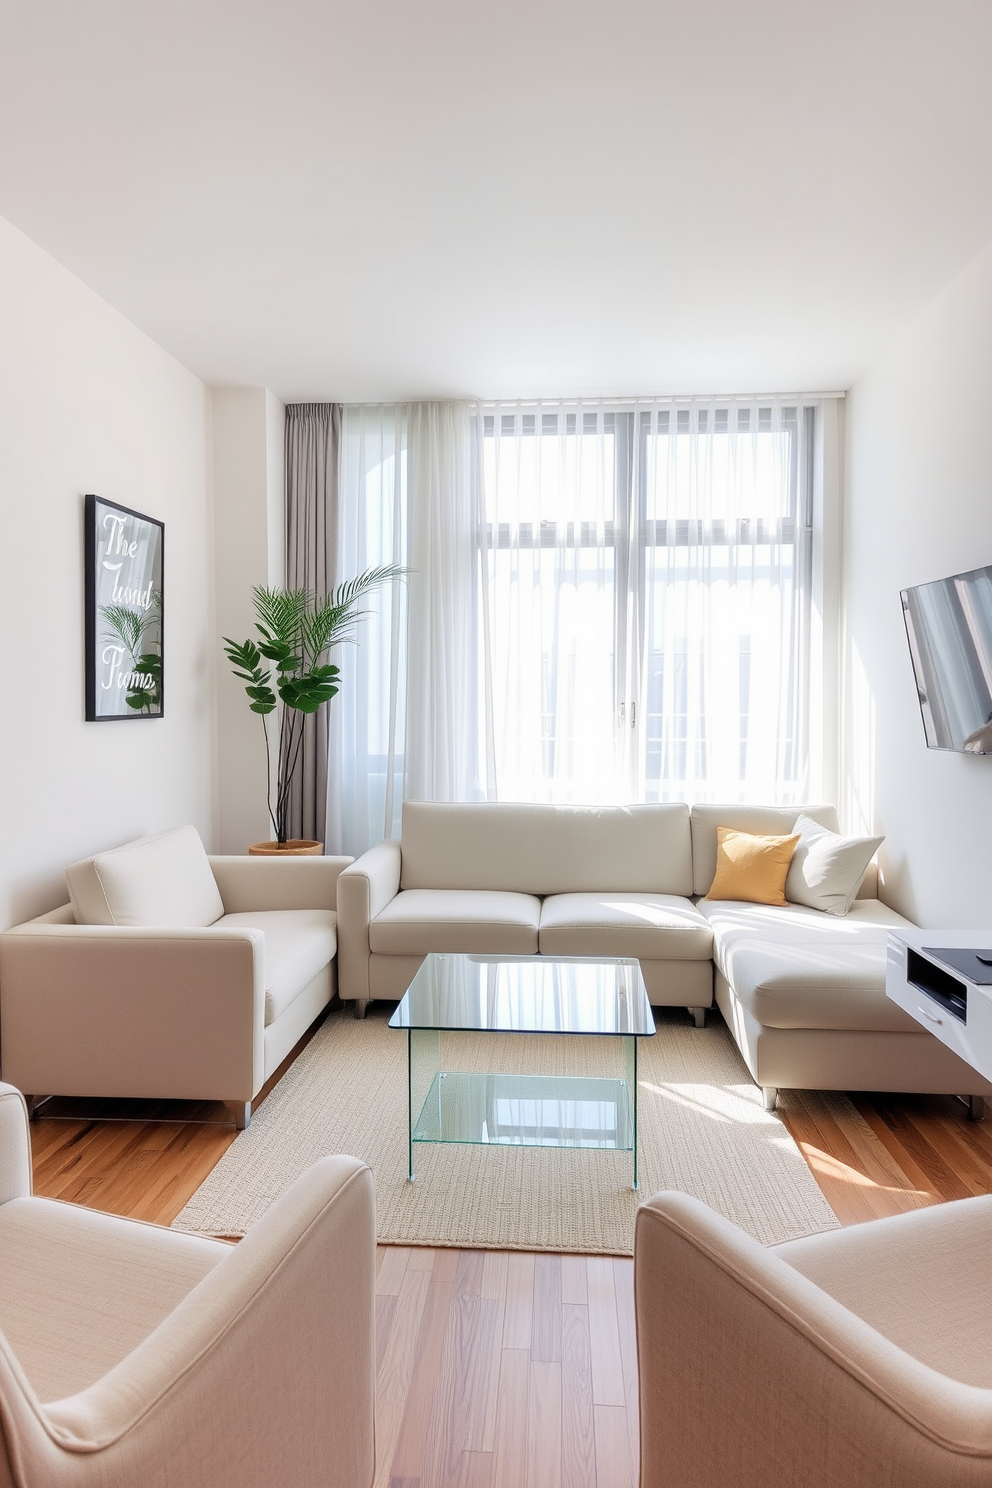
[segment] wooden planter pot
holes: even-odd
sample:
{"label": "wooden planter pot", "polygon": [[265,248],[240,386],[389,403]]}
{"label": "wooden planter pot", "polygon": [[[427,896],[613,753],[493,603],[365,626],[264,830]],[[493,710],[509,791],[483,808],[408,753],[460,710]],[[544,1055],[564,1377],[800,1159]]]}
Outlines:
{"label": "wooden planter pot", "polygon": [[248,848],[248,855],[297,856],[323,855],[323,842],[306,839],[290,839],[283,843],[269,841],[252,844]]}

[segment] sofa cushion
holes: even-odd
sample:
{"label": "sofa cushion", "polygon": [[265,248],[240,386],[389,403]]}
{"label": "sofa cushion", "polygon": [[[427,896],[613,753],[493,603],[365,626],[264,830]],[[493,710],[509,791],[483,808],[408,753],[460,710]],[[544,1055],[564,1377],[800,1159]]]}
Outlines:
{"label": "sofa cushion", "polygon": [[199,835],[193,826],[185,826],[138,840],[70,866],[65,873],[77,923],[128,926],[190,928],[210,926],[224,913],[224,906]]}
{"label": "sofa cushion", "polygon": [[735,979],[735,958],[739,950],[771,943],[798,949],[853,945],[886,945],[889,930],[908,927],[911,923],[877,899],[855,901],[848,916],[840,918],[801,906],[774,907],[745,904],[737,901],[700,901],[698,908],[712,928],[714,936],[713,958],[717,967],[733,986]]}
{"label": "sofa cushion", "polygon": [[690,818],[692,851],[693,893],[702,896],[709,892],[716,869],[717,853],[717,827],[721,826],[756,835],[782,836],[791,834],[800,811],[833,831],[838,829],[837,811],[833,806],[813,806],[786,808],[738,805],[698,805],[692,805]]}
{"label": "sofa cushion", "polygon": [[216,923],[218,927],[259,929],[265,934],[265,1025],[271,1024],[284,1012],[306,986],[334,958],[337,949],[336,912],[327,910],[272,910],[240,912],[224,915]]}
{"label": "sofa cushion", "polygon": [[724,827],[717,827],[717,860],[715,873],[707,898],[786,906],[785,883],[795,847],[799,840],[798,834],[786,836],[760,836]]}
{"label": "sofa cushion", "polygon": [[540,918],[540,900],[530,894],[466,889],[402,889],[369,925],[369,944],[371,952],[399,955],[424,955],[434,952],[490,954],[535,954],[538,950],[538,929]]}
{"label": "sofa cushion", "polygon": [[838,916],[846,915],[857,894],[868,864],[883,841],[883,837],[854,838],[840,836],[801,812],[795,824],[800,838],[789,869],[785,892],[788,900]]}
{"label": "sofa cushion", "polygon": [[759,1023],[767,1027],[787,1029],[830,1029],[919,1033],[919,1024],[885,995],[886,948],[884,944],[826,945],[816,948],[791,945],[750,945],[739,948],[734,957],[733,991],[738,999]]}
{"label": "sofa cushion", "polygon": [[446,803],[407,802],[403,807],[401,888],[405,890],[451,888],[512,891],[541,896],[569,892],[633,892],[686,895],[693,890],[688,808],[683,803],[596,807],[490,802]]}
{"label": "sofa cushion", "polygon": [[541,954],[640,958],[655,960],[708,960],[712,953],[712,933],[705,919],[689,900],[677,896],[628,893],[601,894],[573,893],[548,896],[541,907],[539,942]]}

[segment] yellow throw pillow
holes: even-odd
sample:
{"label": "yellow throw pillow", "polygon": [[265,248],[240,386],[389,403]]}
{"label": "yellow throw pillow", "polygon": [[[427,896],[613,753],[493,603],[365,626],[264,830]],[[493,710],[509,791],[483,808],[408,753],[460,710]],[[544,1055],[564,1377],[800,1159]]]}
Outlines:
{"label": "yellow throw pillow", "polygon": [[724,827],[717,827],[717,865],[713,882],[705,898],[715,900],[735,900],[779,906],[787,905],[784,889],[788,872],[800,834],[785,836],[754,835]]}

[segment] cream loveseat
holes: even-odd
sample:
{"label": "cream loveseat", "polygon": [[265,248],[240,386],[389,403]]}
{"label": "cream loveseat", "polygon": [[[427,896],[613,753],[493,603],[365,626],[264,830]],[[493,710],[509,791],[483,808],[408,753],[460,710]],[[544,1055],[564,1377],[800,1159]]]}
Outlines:
{"label": "cream loveseat", "polygon": [[238,1126],[248,1125],[251,1100],[336,992],[336,884],[350,858],[208,857],[194,828],[187,826],[136,841],[73,865],[66,871],[71,903],[0,935],[0,1068],[3,1078],[35,1098],[45,1095],[218,1099],[233,1106]]}
{"label": "cream loveseat", "polygon": [[[761,835],[789,835],[800,812],[791,808],[669,804],[593,808],[504,803],[406,803],[400,841],[383,841],[344,870],[338,882],[340,995],[362,1014],[369,999],[400,997],[428,951],[489,955],[626,956],[639,958],[652,1005],[688,1007],[700,1025],[715,996],[756,1082],[773,1109],[778,1088],[875,1089],[985,1095],[992,1087],[884,996],[887,932],[908,922],[874,896],[876,878],[870,867],[858,898],[844,916],[793,903],[784,908],[704,898],[715,877],[718,825]],[[818,805],[803,812],[831,832],[837,832],[836,809]]]}

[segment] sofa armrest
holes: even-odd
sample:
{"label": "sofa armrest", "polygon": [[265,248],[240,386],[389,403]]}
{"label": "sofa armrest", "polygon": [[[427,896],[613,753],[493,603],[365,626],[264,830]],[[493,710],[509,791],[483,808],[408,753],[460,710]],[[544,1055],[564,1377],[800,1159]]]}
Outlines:
{"label": "sofa armrest", "polygon": [[33,921],[0,935],[0,1063],[4,1078],[29,1093],[249,1101],[264,1081],[265,934],[255,929],[216,927],[177,929],[69,925]]}
{"label": "sofa armrest", "polygon": [[[877,1483],[909,1483],[928,1488],[975,1481],[988,1470],[988,1460],[975,1478],[955,1470],[961,1460],[992,1459],[992,1420],[988,1391],[958,1383],[913,1358],[781,1259],[700,1203],[682,1194],[663,1192],[638,1210],[635,1242],[635,1300],[639,1373],[642,1482],[648,1483],[791,1482],[810,1488],[877,1488]],[[721,1394],[718,1418],[706,1406],[715,1385]]]}
{"label": "sofa armrest", "polygon": [[208,857],[226,913],[302,909],[336,909],[336,882],[340,874],[354,859],[346,856],[283,857],[222,855]]}
{"label": "sofa armrest", "polygon": [[21,1092],[12,1085],[0,1083],[0,1205],[11,1199],[30,1196],[32,1192],[32,1168],[27,1109]]}
{"label": "sofa armrest", "polygon": [[72,1397],[39,1408],[4,1368],[5,1427],[26,1481],[172,1488],[231,1488],[265,1484],[370,1485],[374,1470],[374,1319],[375,1229],[373,1187],[370,1169],[352,1157],[326,1157],[310,1168],[141,1344],[96,1384]]}
{"label": "sofa armrest", "polygon": [[402,859],[400,842],[393,840],[386,840],[369,850],[342,872],[338,881],[338,987],[342,1000],[368,1001],[370,995],[369,966],[369,924],[399,892]]}

